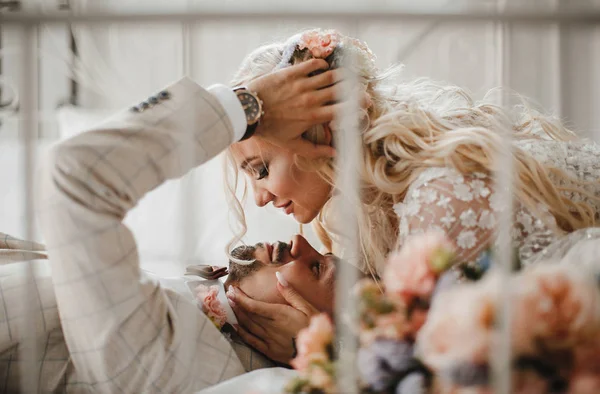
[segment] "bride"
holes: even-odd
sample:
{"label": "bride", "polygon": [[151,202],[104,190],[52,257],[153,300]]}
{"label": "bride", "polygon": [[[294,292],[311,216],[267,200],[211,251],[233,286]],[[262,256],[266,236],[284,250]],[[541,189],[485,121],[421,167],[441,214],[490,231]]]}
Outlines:
{"label": "bride", "polygon": [[[473,265],[481,252],[493,245],[499,217],[507,213],[507,202],[502,200],[494,183],[495,161],[503,140],[503,131],[508,123],[512,136],[514,193],[512,238],[522,262],[526,264],[560,237],[580,229],[597,226],[600,218],[600,147],[592,142],[580,139],[557,119],[534,110],[524,103],[510,108],[501,107],[486,100],[477,103],[464,89],[423,79],[407,81],[399,80],[397,67],[381,73],[374,65],[374,56],[364,43],[334,31],[310,30],[292,37],[286,41],[260,47],[247,56],[232,82],[236,87],[277,69],[315,58],[322,58],[337,69],[351,52],[357,60],[351,68],[358,77],[371,100],[363,114],[361,134],[363,155],[360,159],[360,188],[361,204],[355,208],[359,224],[360,268],[377,278],[389,252],[401,246],[408,235],[431,230],[445,231],[456,244],[460,261]],[[343,256],[340,246],[343,234],[341,218],[336,213],[339,197],[335,182],[335,163],[333,159],[308,162],[291,151],[279,149],[262,140],[254,139],[233,144],[229,150],[230,190],[236,190],[240,170],[252,186],[257,206],[264,206],[269,203],[293,216],[301,224],[311,223],[327,251]],[[316,143],[332,144],[331,132],[338,128],[333,124],[325,124],[307,131],[304,136]],[[266,322],[262,332],[281,330],[284,320],[289,328],[289,319],[282,315],[281,321]],[[232,198],[232,207],[245,228],[244,213],[239,200]]]}

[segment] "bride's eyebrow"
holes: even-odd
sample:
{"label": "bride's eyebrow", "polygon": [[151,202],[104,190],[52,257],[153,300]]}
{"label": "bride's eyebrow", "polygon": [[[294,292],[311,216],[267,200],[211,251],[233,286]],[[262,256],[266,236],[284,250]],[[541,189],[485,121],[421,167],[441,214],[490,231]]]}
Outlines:
{"label": "bride's eyebrow", "polygon": [[241,163],[240,167],[242,170],[246,170],[247,167],[250,162],[258,158],[258,156],[252,156],[247,158]]}

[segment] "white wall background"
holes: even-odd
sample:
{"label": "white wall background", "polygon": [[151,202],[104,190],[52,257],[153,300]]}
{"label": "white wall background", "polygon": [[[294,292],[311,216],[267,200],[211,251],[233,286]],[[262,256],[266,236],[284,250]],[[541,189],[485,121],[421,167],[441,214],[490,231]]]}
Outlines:
{"label": "white wall background", "polygon": [[[503,53],[499,45],[499,27],[493,23],[438,23],[414,21],[394,22],[366,18],[355,24],[329,19],[315,19],[309,24],[287,19],[244,22],[226,19],[186,25],[176,23],[159,25],[145,24],[109,24],[91,27],[74,26],[83,64],[79,71],[80,107],[93,112],[78,110],[61,113],[69,125],[61,130],[67,134],[97,120],[99,113],[111,112],[138,102],[185,73],[205,86],[216,82],[227,83],[245,55],[259,45],[280,39],[307,27],[335,28],[365,40],[377,56],[380,68],[399,62],[406,64],[406,77],[425,76],[447,81],[469,88],[479,98],[489,89],[502,83],[532,98],[549,110],[558,113],[584,135],[600,135],[600,27],[560,27],[552,24],[531,26],[520,24],[510,26]],[[138,239],[142,256],[159,272],[175,272],[190,259],[224,264],[223,249],[231,234],[227,227],[227,208],[221,180],[221,167],[219,158],[192,173],[187,181],[171,182],[145,198],[128,219]],[[40,141],[55,140],[60,134],[56,114],[57,105],[69,98],[71,65],[67,29],[63,26],[41,26],[39,37],[40,56],[39,69]],[[1,176],[0,231],[23,235],[23,209],[18,169],[21,157],[14,141],[19,129],[14,117],[4,115],[0,129],[0,165],[6,169]],[[145,1],[137,0],[72,1],[77,8],[128,12],[161,8],[179,11],[195,7],[228,7],[238,10],[250,10],[254,7],[282,6],[282,2],[228,0],[213,2],[195,0]],[[248,241],[287,239],[298,230],[297,223],[273,211],[257,210],[251,198],[247,208],[249,230]],[[450,4],[455,10],[463,7],[494,7],[496,1],[420,1],[388,1],[352,2],[336,0],[326,4],[340,7],[413,6],[438,8]],[[18,59],[19,30],[2,26],[3,75],[17,82],[21,69]],[[556,1],[507,1],[509,7],[564,6],[566,2]],[[288,2],[291,7],[321,7],[322,1]],[[192,218],[192,227],[185,227],[193,243],[183,245],[184,218]],[[29,1],[28,7],[53,7],[54,1]],[[166,269],[164,261],[175,261],[176,265]],[[503,82],[501,63],[508,72]],[[184,200],[196,202],[182,209]]]}

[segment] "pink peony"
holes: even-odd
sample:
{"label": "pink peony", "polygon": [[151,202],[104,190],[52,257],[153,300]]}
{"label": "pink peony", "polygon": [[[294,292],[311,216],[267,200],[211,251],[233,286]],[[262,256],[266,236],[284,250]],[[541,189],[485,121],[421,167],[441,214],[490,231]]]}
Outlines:
{"label": "pink peony", "polygon": [[334,331],[333,325],[329,317],[324,314],[320,314],[311,318],[309,326],[299,332],[296,341],[296,345],[298,353],[297,357],[292,362],[292,366],[296,369],[301,371],[307,369],[313,362],[325,362],[329,361],[327,353],[327,346],[330,345],[333,339]]}
{"label": "pink peony", "polygon": [[311,365],[317,363],[321,364],[329,362],[329,356],[323,351],[319,352],[307,353],[302,353],[298,350],[298,356],[291,361],[291,366],[298,371],[303,372],[309,371]]}
{"label": "pink peony", "polygon": [[321,342],[311,337],[310,333],[302,331],[300,331],[296,340],[296,345],[298,354],[306,354],[304,355],[315,353],[319,353],[323,352],[324,346]]}
{"label": "pink peony", "polygon": [[309,326],[298,334],[298,338],[302,337],[322,348],[324,348],[332,342],[334,333],[333,325],[329,317],[325,314],[321,314],[311,318]]}
{"label": "pink peony", "polygon": [[[497,332],[495,322],[502,291],[506,291],[511,298],[511,326],[512,356],[516,358],[521,356],[544,357],[550,353],[562,354],[565,350],[573,354],[573,373],[578,379],[577,388],[595,384],[592,377],[600,375],[600,357],[600,296],[593,276],[573,267],[557,265],[545,265],[531,268],[510,278],[508,286],[501,288],[498,275],[490,274],[477,284],[464,284],[449,290],[434,301],[426,321],[417,338],[417,351],[424,362],[437,372],[460,362],[482,363],[487,362]],[[543,391],[540,382],[523,375],[523,380],[517,381],[523,388],[523,392],[534,392],[534,386]]]}
{"label": "pink peony", "polygon": [[430,309],[425,323],[418,333],[416,344],[416,350],[421,360],[435,371],[439,371],[451,368],[456,362],[484,363],[488,361],[488,357],[492,344],[494,320],[498,286],[496,281],[484,279],[483,282],[464,284],[448,290],[442,296],[435,299]]}
{"label": "pink peony", "polygon": [[227,317],[226,312],[220,301],[218,299],[219,288],[217,285],[209,287],[202,285],[198,285],[195,290],[197,300],[202,306],[202,310],[211,321],[220,329],[227,321]]}
{"label": "pink peony", "polygon": [[514,300],[514,314],[512,318],[513,345],[514,351],[520,354],[530,354],[536,352],[540,341],[550,350],[554,349],[569,348],[578,343],[590,341],[600,333],[600,296],[593,277],[566,265],[553,265],[549,264],[535,267],[515,277],[511,288],[515,289]]}
{"label": "pink peony", "polygon": [[456,248],[443,232],[432,232],[409,237],[400,251],[393,254],[389,257],[383,275],[383,281],[386,291],[400,296],[408,303],[415,297],[429,298],[433,292],[439,274],[445,270],[451,262]]}
{"label": "pink peony", "polygon": [[321,30],[313,30],[303,34],[298,45],[299,49],[308,49],[314,58],[318,58],[325,59],[330,55],[341,40],[340,34],[333,30],[319,31]]}
{"label": "pink peony", "polygon": [[334,381],[331,375],[321,368],[313,368],[308,378],[310,383],[312,387],[320,388],[326,393],[331,393],[335,392],[334,387]]}

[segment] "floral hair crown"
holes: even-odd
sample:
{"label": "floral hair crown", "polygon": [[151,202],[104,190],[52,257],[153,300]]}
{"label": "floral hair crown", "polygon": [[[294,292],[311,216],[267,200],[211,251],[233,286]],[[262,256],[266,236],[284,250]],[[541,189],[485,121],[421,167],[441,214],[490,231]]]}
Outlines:
{"label": "floral hair crown", "polygon": [[345,36],[334,30],[327,30],[315,29],[294,36],[289,39],[283,53],[282,59],[277,68],[284,68],[292,65],[294,55],[301,51],[307,51],[312,58],[325,59],[331,64],[344,65],[344,67],[350,67],[344,62],[350,57],[354,57],[355,62],[352,69],[360,75],[365,76],[372,76],[376,74],[377,69],[375,65],[375,56],[364,42],[357,39]]}

